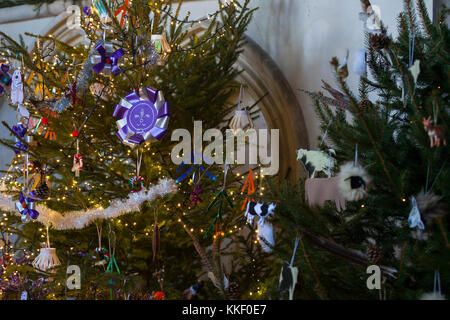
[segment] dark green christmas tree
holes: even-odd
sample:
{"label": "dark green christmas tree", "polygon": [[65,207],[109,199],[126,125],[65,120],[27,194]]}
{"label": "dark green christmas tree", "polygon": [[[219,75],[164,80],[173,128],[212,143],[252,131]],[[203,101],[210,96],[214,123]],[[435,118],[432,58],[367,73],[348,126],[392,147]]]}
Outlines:
{"label": "dark green christmas tree", "polygon": [[[348,189],[367,191],[367,195],[357,201],[347,201],[345,210],[338,212],[334,201],[327,201],[322,208],[307,205],[305,201],[304,180],[298,185],[272,189],[271,199],[279,199],[275,223],[282,232],[277,233],[277,264],[280,269],[283,260],[289,261],[294,247],[294,238],[300,238],[294,265],[299,269],[298,283],[295,297],[301,299],[419,299],[424,293],[433,292],[433,285],[439,275],[443,295],[450,282],[450,250],[448,238],[449,169],[448,165],[449,151],[446,141],[449,119],[449,31],[445,21],[449,9],[443,8],[437,24],[431,22],[423,1],[409,1],[405,2],[405,11],[398,16],[398,37],[394,40],[382,24],[376,33],[367,32],[366,44],[368,72],[366,76],[362,76],[357,94],[350,91],[346,81],[349,67],[340,63],[336,57],[330,61],[336,75],[336,88],[324,82],[324,92],[306,92],[312,97],[327,140],[320,148],[327,154],[329,148],[335,149],[337,164],[333,175],[337,175],[346,162],[354,163],[357,149],[357,164],[366,169],[371,181],[365,176],[367,187],[348,179]],[[381,290],[369,290],[365,281],[372,273],[365,273],[369,265],[378,265],[381,269]],[[413,196],[417,202],[424,228],[408,222]],[[267,285],[276,294],[278,276],[276,272]],[[429,134],[436,134],[436,140],[431,144]],[[415,73],[420,62],[420,73]],[[361,1],[366,7],[369,1]]]}

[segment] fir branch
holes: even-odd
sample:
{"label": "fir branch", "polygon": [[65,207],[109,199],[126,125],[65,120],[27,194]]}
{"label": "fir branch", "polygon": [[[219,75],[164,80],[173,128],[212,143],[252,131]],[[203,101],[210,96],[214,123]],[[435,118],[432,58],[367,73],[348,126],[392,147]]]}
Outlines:
{"label": "fir branch", "polygon": [[317,282],[318,288],[318,293],[321,299],[323,300],[327,299],[326,298],[323,292],[322,285],[315,270],[318,270],[312,266],[309,256],[306,250],[306,248],[303,242],[303,234],[299,234],[298,237],[300,241],[301,246],[303,251],[304,257],[307,263],[309,268]]}

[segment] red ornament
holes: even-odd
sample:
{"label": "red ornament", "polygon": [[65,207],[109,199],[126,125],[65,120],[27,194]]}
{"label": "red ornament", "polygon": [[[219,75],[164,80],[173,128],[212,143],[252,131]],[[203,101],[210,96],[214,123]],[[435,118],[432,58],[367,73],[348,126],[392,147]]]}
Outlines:
{"label": "red ornament", "polygon": [[80,133],[76,130],[75,129],[72,133],[73,138],[74,137],[77,137],[79,134]]}
{"label": "red ornament", "polygon": [[106,57],[105,61],[107,64],[111,64],[112,62],[112,60],[108,57]]}
{"label": "red ornament", "polygon": [[152,297],[152,300],[165,300],[165,296],[163,292],[161,291],[157,291],[159,292],[154,293]]}
{"label": "red ornament", "polygon": [[42,117],[42,120],[41,121],[43,125],[47,125],[49,123],[49,119],[46,117]]}

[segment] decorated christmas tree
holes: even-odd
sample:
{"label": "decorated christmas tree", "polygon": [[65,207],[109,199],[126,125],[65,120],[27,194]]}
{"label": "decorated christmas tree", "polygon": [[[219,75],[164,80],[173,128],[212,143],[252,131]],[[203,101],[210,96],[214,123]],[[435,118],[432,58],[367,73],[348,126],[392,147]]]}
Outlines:
{"label": "decorated christmas tree", "polygon": [[[235,165],[225,167],[230,174],[224,175],[224,167],[219,165],[173,164],[170,152],[175,144],[167,132],[178,127],[193,131],[193,120],[202,120],[204,128],[223,127],[235,105],[228,102],[240,85],[234,81],[239,72],[234,66],[244,42],[243,35],[254,11],[248,8],[248,1],[225,3],[219,1],[219,10],[199,20],[179,16],[182,1],[174,7],[167,1],[124,1],[121,6],[116,2],[100,0],[83,9],[80,23],[87,40],[77,46],[69,46],[52,36],[25,34],[36,39],[35,47],[28,49],[2,33],[2,69],[8,80],[4,84],[5,92],[18,112],[18,123],[4,125],[10,129],[13,139],[1,141],[17,153],[8,170],[4,170],[2,207],[5,211],[2,225],[4,266],[4,291],[17,300],[22,292],[30,292],[39,284],[39,297],[54,298],[76,297],[82,299],[178,299],[185,296],[185,290],[191,287],[203,288],[196,284],[207,271],[215,286],[209,281],[203,292],[209,292],[210,297],[227,297],[228,284],[218,280],[224,276],[218,255],[214,267],[210,252],[206,257],[205,248],[217,242],[237,224],[231,221],[243,211],[217,212],[216,207],[205,210],[218,191],[228,192],[226,201],[241,201],[233,196],[239,185],[228,186],[236,180]],[[82,289],[70,291],[66,286],[66,270],[69,265],[80,266]],[[190,31],[200,26],[205,29],[199,33]],[[11,207],[17,211],[13,215],[6,213]]]}

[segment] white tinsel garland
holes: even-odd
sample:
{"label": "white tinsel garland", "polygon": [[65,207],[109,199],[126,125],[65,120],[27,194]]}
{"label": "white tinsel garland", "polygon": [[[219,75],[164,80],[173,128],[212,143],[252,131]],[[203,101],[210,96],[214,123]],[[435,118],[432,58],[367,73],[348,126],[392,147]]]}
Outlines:
{"label": "white tinsel garland", "polygon": [[[139,192],[130,194],[126,200],[113,200],[108,208],[105,209],[101,207],[85,210],[67,212],[62,215],[58,212],[48,208],[44,205],[40,204],[36,204],[36,209],[39,213],[37,220],[47,226],[51,226],[57,230],[76,229],[81,229],[96,220],[101,219],[109,219],[117,217],[127,213],[139,210],[141,204],[146,201],[152,201],[157,197],[172,193],[177,191],[177,187],[173,180],[169,179],[161,179],[157,185],[151,186],[148,190],[144,190]],[[19,215],[21,214],[15,208],[16,201],[13,201],[10,195],[0,193],[0,209],[7,211],[15,212]]]}

